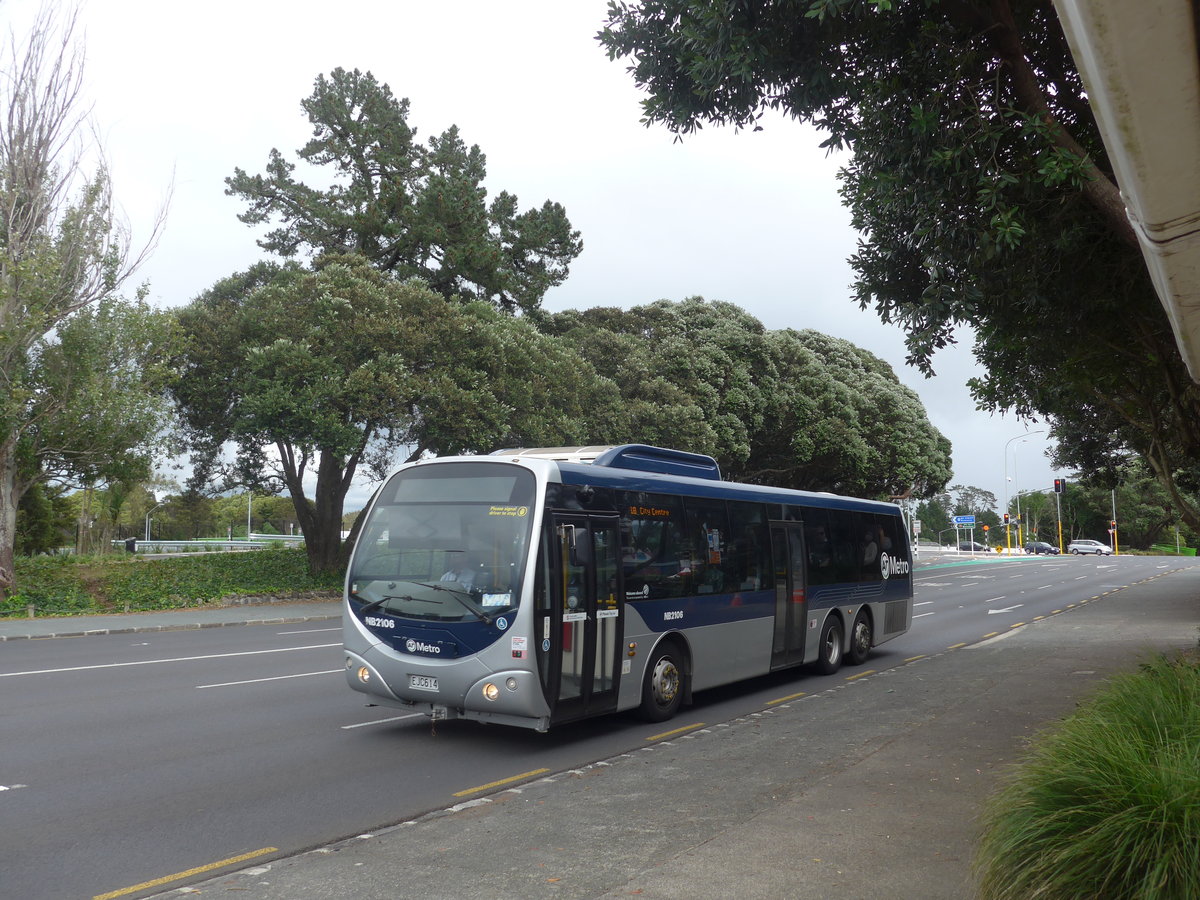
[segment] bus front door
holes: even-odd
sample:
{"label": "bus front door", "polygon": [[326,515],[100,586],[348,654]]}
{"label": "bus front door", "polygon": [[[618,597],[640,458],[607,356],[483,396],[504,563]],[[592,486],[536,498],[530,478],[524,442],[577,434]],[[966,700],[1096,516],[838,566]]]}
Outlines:
{"label": "bus front door", "polygon": [[549,658],[558,662],[556,691],[551,685],[553,700],[552,721],[565,721],[616,709],[623,622],[624,593],[620,584],[622,574],[619,523],[617,516],[559,514],[554,517],[554,534],[558,548],[552,569],[550,635]]}
{"label": "bus front door", "polygon": [[804,573],[803,534],[799,523],[771,523],[771,535],[776,597],[774,633],[771,667],[775,669],[797,664],[803,662],[807,605]]}

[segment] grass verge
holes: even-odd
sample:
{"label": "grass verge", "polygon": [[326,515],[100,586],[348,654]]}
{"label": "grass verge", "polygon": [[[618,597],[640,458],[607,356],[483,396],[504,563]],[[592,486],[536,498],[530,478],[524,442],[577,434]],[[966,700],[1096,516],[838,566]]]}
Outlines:
{"label": "grass verge", "polygon": [[1189,900],[1200,897],[1200,662],[1193,656],[1147,662],[1139,671],[1114,678],[1098,695],[1034,742],[1024,759],[985,805],[982,838],[975,862],[982,900],[1105,898],[1109,900]]}

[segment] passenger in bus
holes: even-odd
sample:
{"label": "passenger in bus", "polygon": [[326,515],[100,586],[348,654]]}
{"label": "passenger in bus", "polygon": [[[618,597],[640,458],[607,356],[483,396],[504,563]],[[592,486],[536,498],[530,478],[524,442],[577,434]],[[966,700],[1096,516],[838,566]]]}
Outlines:
{"label": "passenger in bus", "polygon": [[876,536],[869,528],[864,535],[864,546],[863,563],[864,567],[868,567],[875,562],[879,551],[879,546]]}

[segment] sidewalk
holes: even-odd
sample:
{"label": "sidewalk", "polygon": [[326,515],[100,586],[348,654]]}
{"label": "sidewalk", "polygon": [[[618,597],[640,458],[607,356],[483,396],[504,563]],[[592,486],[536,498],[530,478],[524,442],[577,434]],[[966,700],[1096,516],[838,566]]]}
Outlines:
{"label": "sidewalk", "polygon": [[[1126,589],[980,644],[936,654],[732,721],[705,725],[618,757],[469,800],[410,822],[313,851],[247,868],[183,889],[189,895],[277,900],[332,900],[336,898],[592,898],[800,900],[899,898],[959,900],[973,895],[970,867],[980,803],[1036,731],[1064,716],[1107,677],[1159,652],[1195,647],[1200,616],[1200,570],[1185,570]],[[392,772],[363,772],[363,777],[406,777],[402,760]],[[687,709],[665,731],[696,723]]]}
{"label": "sidewalk", "polygon": [[254,624],[279,624],[325,620],[341,617],[341,601],[311,601],[293,601],[256,605],[237,605],[132,613],[70,617],[0,618],[0,642],[11,640],[162,631],[219,627]]}

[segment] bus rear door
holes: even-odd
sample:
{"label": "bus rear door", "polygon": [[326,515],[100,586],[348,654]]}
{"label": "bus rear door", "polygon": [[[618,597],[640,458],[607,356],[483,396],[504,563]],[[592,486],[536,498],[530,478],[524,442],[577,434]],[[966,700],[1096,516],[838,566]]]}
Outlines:
{"label": "bus rear door", "polygon": [[773,670],[803,662],[807,606],[804,571],[803,532],[800,523],[775,522],[770,526],[776,597],[774,634],[771,664]]}
{"label": "bus rear door", "polygon": [[551,554],[550,609],[543,641],[549,641],[545,658],[551,669],[548,696],[552,703],[552,723],[613,711],[616,707],[623,634],[624,594],[621,583],[622,570],[619,519],[615,514],[555,514],[551,532],[556,548]]}

